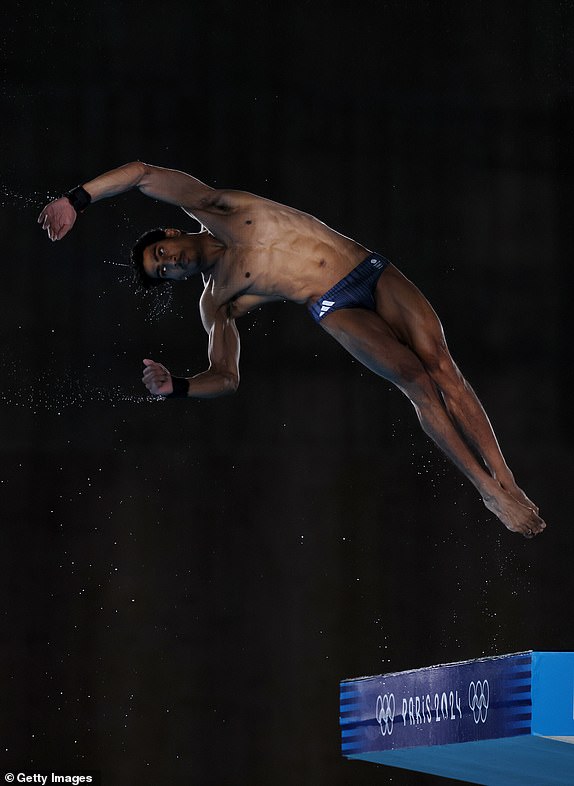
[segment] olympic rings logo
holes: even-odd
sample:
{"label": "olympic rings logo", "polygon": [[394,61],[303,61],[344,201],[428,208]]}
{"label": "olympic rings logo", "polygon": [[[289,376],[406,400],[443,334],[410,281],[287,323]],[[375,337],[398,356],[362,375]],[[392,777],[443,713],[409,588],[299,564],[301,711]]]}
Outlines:
{"label": "olympic rings logo", "polygon": [[488,680],[481,681],[479,679],[477,682],[471,681],[469,688],[469,706],[473,713],[474,720],[477,725],[480,722],[484,723],[487,718],[489,703],[489,685]]}
{"label": "olympic rings logo", "polygon": [[394,717],[395,713],[395,698],[393,693],[387,694],[385,693],[382,697],[380,694],[377,698],[376,707],[376,719],[380,726],[381,733],[383,736],[392,734],[393,730]]}

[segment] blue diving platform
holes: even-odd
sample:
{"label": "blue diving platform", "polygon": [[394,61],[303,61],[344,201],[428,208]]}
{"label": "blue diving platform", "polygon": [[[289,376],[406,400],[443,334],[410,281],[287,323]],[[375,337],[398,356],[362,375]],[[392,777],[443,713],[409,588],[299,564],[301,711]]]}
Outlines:
{"label": "blue diving platform", "polygon": [[491,786],[574,786],[574,652],[548,652],[528,651],[375,676],[343,680],[340,684],[340,717],[342,753],[345,757]]}

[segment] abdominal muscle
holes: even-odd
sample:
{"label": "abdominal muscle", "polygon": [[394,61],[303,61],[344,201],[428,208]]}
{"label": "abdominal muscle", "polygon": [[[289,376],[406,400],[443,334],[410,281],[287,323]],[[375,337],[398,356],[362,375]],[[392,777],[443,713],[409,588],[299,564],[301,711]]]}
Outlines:
{"label": "abdominal muscle", "polygon": [[[239,242],[235,241],[227,248],[212,275],[212,294],[220,305],[239,299],[242,295],[252,295],[271,300],[283,299],[303,304],[313,302],[342,279],[370,253],[365,247],[338,233],[311,216],[289,208],[277,210],[256,211],[253,230],[242,231]],[[237,214],[233,217],[238,223],[245,224]]]}

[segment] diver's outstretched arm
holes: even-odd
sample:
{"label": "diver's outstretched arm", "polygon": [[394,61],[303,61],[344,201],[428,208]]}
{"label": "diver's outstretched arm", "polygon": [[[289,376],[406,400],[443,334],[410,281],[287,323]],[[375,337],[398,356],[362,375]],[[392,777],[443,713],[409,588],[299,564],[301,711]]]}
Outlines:
{"label": "diver's outstretched arm", "polygon": [[[181,206],[191,211],[209,207],[215,200],[217,191],[196,178],[181,171],[158,167],[139,162],[131,162],[101,175],[83,184],[79,189],[82,193],[80,203],[85,207],[92,202],[115,196],[136,188],[146,195],[157,200]],[[60,240],[72,229],[77,217],[77,209],[82,210],[72,195],[66,195],[51,202],[42,209],[38,221],[47,232],[51,240]]]}

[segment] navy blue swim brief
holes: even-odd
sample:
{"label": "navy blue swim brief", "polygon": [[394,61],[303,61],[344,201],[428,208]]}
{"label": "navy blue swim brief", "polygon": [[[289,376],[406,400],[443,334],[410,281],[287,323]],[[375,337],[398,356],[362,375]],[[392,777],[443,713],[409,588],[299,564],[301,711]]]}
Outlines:
{"label": "navy blue swim brief", "polygon": [[378,279],[389,263],[388,259],[376,253],[372,253],[345,277],[309,307],[310,314],[317,323],[326,315],[343,308],[353,308],[358,307],[372,310],[376,309],[374,294]]}

